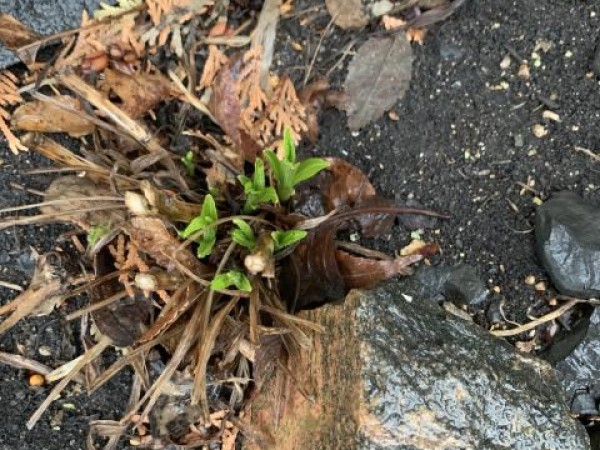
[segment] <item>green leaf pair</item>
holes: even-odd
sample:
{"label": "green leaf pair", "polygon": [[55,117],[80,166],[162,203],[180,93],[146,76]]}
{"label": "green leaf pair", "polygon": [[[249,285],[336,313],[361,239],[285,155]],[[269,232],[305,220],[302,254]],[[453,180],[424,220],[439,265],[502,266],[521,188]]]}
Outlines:
{"label": "green leaf pair", "polygon": [[250,282],[246,275],[241,272],[237,270],[233,270],[217,275],[211,282],[211,289],[217,291],[221,291],[227,289],[232,286],[241,291],[248,292],[252,292],[252,287]]}
{"label": "green leaf pair", "polygon": [[[188,225],[180,234],[183,238],[187,239],[193,236],[198,244],[197,254],[198,258],[203,258],[210,255],[216,241],[217,229],[216,225],[214,225],[218,218],[216,206],[213,196],[207,193],[204,200],[200,215],[193,219]],[[194,236],[200,234],[198,237]]]}
{"label": "green leaf pair", "polygon": [[272,150],[268,149],[264,151],[265,157],[269,163],[273,177],[276,182],[276,191],[280,201],[285,202],[289,200],[294,194],[296,185],[315,176],[322,170],[330,166],[326,160],[319,158],[309,158],[301,162],[296,162],[296,154],[294,141],[290,128],[284,130],[283,144],[284,150],[284,159],[280,160]]}
{"label": "green leaf pair", "polygon": [[[251,226],[245,221],[241,219],[232,219],[237,228],[232,231],[231,235],[233,241],[237,244],[246,248],[251,251],[256,247],[256,236]],[[271,232],[271,237],[274,242],[274,248],[275,252],[282,250],[284,248],[294,244],[305,238],[307,234],[307,232],[303,230],[291,230],[283,231],[280,230]]]}
{"label": "green leaf pair", "polygon": [[291,230],[283,231],[280,230],[271,232],[271,237],[273,238],[275,245],[275,252],[279,251],[300,241],[306,237],[307,232],[303,230]]}
{"label": "green leaf pair", "polygon": [[252,228],[247,222],[241,219],[233,219],[233,223],[238,227],[232,231],[231,236],[233,241],[237,244],[246,248],[251,251],[253,250],[256,245],[256,237]]}

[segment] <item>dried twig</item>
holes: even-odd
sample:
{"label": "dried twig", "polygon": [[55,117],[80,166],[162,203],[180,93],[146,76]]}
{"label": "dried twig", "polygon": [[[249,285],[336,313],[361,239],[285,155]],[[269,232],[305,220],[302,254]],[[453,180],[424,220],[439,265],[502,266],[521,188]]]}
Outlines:
{"label": "dried twig", "polygon": [[574,146],[574,150],[582,153],[590,157],[591,158],[595,161],[600,161],[600,155],[599,155],[591,150],[583,147],[578,146]]}
{"label": "dried twig", "polygon": [[530,322],[509,330],[494,330],[490,331],[491,334],[498,337],[503,337],[514,336],[533,329],[542,324],[556,319],[576,305],[582,302],[580,299],[573,299],[568,302],[557,309]]}

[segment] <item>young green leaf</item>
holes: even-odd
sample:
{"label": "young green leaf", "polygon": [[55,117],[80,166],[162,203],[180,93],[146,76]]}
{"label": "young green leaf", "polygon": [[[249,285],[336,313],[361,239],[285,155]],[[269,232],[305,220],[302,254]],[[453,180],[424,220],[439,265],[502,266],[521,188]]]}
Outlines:
{"label": "young green leaf", "polygon": [[284,151],[284,157],[281,161],[271,149],[264,150],[264,157],[268,162],[271,170],[272,176],[275,181],[278,198],[283,202],[288,201],[295,192],[294,189],[297,184],[314,176],[322,170],[328,167],[329,163],[323,159],[317,158],[310,158],[300,163],[296,162],[296,156],[294,140],[290,128],[285,128],[284,133],[283,145]]}
{"label": "young green leaf", "polygon": [[100,225],[96,225],[91,227],[88,232],[87,236],[87,240],[88,248],[92,247],[105,236],[110,232],[110,227],[104,223]]}
{"label": "young green leaf", "polygon": [[216,238],[217,230],[214,224],[218,219],[218,215],[214,199],[211,194],[207,194],[204,200],[200,216],[194,218],[180,234],[183,238],[187,239],[197,234],[201,234],[194,238],[198,245],[197,254],[200,259],[210,255],[216,242]]}
{"label": "young green leaf", "polygon": [[246,292],[251,292],[252,288],[251,284],[246,275],[239,271],[235,270],[233,270],[217,275],[211,282],[211,289],[217,291],[221,291],[230,287],[231,286],[235,286],[238,290]]}
{"label": "young green leaf", "polygon": [[180,234],[182,238],[187,239],[193,235],[205,229],[208,224],[203,216],[199,216],[192,219],[192,220]]}
{"label": "young green leaf", "polygon": [[260,158],[256,158],[253,179],[253,183],[254,189],[259,190],[264,189],[266,185],[265,176],[264,162]]}
{"label": "young green leaf", "polygon": [[273,238],[275,245],[275,250],[276,252],[284,248],[294,244],[305,238],[308,233],[304,230],[291,230],[283,231],[279,230],[271,233],[271,237]]}
{"label": "young green leaf", "polygon": [[269,165],[273,173],[275,179],[279,184],[285,177],[283,163],[271,149],[264,150],[264,155],[269,163]]}
{"label": "young green leaf", "polygon": [[190,176],[194,176],[195,172],[195,157],[194,153],[190,150],[181,159],[187,174]]}
{"label": "young green leaf", "polygon": [[280,201],[279,200],[276,190],[272,187],[268,187],[261,191],[259,196],[258,197],[258,203],[269,203],[276,204]]}
{"label": "young green leaf", "polygon": [[325,169],[329,167],[329,162],[323,159],[319,158],[309,158],[300,162],[294,174],[294,179],[293,183],[296,185],[303,181],[307,180],[317,175],[320,171]]}
{"label": "young green leaf", "polygon": [[296,157],[295,144],[293,136],[290,128],[286,127],[284,130],[283,141],[284,152],[285,160],[291,163],[296,163]]}
{"label": "young green leaf", "polygon": [[252,228],[248,223],[241,219],[233,219],[234,224],[237,226],[237,229],[233,230],[231,234],[233,241],[238,244],[249,249],[249,250],[253,250],[256,244],[256,238],[254,232]]}
{"label": "young green leaf", "polygon": [[206,257],[210,255],[215,244],[216,240],[216,234],[211,234],[207,235],[205,231],[204,236],[198,241],[197,256],[201,259]]}
{"label": "young green leaf", "polygon": [[217,220],[218,216],[215,202],[213,196],[209,194],[207,194],[204,199],[203,205],[201,211],[201,216],[205,218],[205,219],[209,219],[213,222]]}
{"label": "young green leaf", "polygon": [[266,187],[266,180],[265,176],[264,163],[261,159],[257,158],[255,162],[255,169],[253,177],[251,179],[244,175],[239,175],[238,179],[244,188],[245,199],[244,212],[249,213],[255,211],[261,204],[270,202],[274,204],[277,204],[279,200],[276,192],[273,187]]}

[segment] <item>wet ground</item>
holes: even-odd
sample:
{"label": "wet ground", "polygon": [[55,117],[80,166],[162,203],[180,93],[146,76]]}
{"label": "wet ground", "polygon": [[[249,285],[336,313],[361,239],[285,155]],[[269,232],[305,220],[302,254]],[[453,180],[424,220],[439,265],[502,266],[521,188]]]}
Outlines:
{"label": "wet ground", "polygon": [[[600,5],[594,2],[548,0],[544,2],[529,0],[471,0],[449,19],[428,31],[424,46],[414,45],[415,60],[412,84],[403,100],[394,107],[400,119],[395,121],[386,116],[354,135],[346,129],[344,113],[329,111],[322,116],[321,138],[310,152],[347,158],[368,172],[375,186],[385,195],[403,201],[416,200],[423,206],[451,213],[451,219],[439,223],[427,236],[438,241],[443,251],[440,263],[451,265],[462,261],[475,266],[489,287],[505,298],[507,316],[523,322],[528,307],[553,291],[538,293],[523,280],[530,274],[542,281],[546,278],[535,257],[532,229],[536,197],[543,201],[556,191],[569,188],[592,200],[599,200],[600,165],[574,148],[578,146],[600,152],[600,84],[590,67],[599,37]],[[89,417],[116,418],[129,393],[122,378],[90,398],[80,393],[60,400],[30,433],[23,427],[27,418],[48,391],[29,388],[25,373],[0,365],[0,450],[83,449]],[[330,18],[323,6],[283,23],[277,68],[289,73],[296,80],[302,80],[318,41]],[[0,280],[25,284],[30,245],[41,251],[65,245],[57,240],[64,230],[50,227],[27,227],[0,232]],[[51,366],[67,359],[70,345],[78,346],[78,330],[62,323],[57,314],[20,326],[0,340],[0,351],[14,352],[20,344],[36,356],[36,338],[57,352],[41,360]],[[40,189],[49,183],[47,178],[24,177],[18,172],[39,166],[40,161],[29,153],[14,157],[3,146],[0,151],[0,208],[37,200],[12,188],[13,182]],[[341,58],[345,45],[357,37],[356,33],[334,30],[326,34],[313,73],[324,74]],[[406,243],[409,232],[399,227],[383,243],[381,248],[398,249]],[[530,80],[518,78],[519,58],[529,60]],[[332,82],[340,87],[345,74],[343,66],[331,73]],[[531,127],[542,124],[549,133],[541,138],[535,137]],[[16,292],[0,287],[0,302],[14,297]],[[558,113],[560,123],[541,117],[546,109]],[[306,2],[296,1],[297,12],[315,5],[316,1]],[[61,410],[65,411],[62,422],[55,426],[49,422]],[[292,49],[292,41],[301,43],[307,54]],[[297,22],[304,17],[312,18],[309,26],[300,27]],[[505,70],[499,66],[507,54],[512,62]],[[360,33],[357,45],[368,36],[368,30]],[[55,332],[39,334],[46,325]],[[75,411],[64,407],[64,403],[74,404]],[[520,183],[528,184],[530,189],[524,190]]]}

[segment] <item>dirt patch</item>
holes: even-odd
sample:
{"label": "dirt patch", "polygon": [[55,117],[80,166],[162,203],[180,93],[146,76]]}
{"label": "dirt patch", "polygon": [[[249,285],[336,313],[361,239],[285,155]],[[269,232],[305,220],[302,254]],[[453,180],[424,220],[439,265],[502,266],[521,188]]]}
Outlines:
{"label": "dirt patch", "polygon": [[[532,229],[535,210],[534,196],[544,200],[556,190],[571,189],[590,199],[599,200],[600,173],[596,163],[574,149],[575,145],[599,150],[600,100],[598,78],[587,75],[593,58],[600,21],[600,5],[555,0],[541,3],[530,0],[507,2],[480,0],[467,2],[453,17],[429,30],[424,46],[414,45],[415,58],[413,79],[405,98],[395,106],[399,121],[385,117],[354,135],[347,130],[345,115],[336,111],[325,112],[321,120],[321,138],[315,146],[305,148],[307,153],[344,157],[364,169],[380,192],[401,201],[416,200],[420,205],[450,213],[453,218],[437,223],[438,231],[430,234],[443,248],[440,264],[452,265],[461,261],[474,265],[491,288],[498,286],[507,303],[507,316],[524,322],[527,308],[542,297],[523,281],[531,273],[541,280],[545,277],[535,257]],[[119,378],[90,398],[78,392],[55,403],[31,433],[23,425],[48,391],[31,389],[23,372],[0,366],[0,449],[83,449],[87,425],[91,417],[118,418],[128,398],[126,379]],[[289,73],[297,82],[303,79],[321,35],[330,19],[323,5],[314,9],[317,2],[297,2],[297,17],[281,24],[280,50],[275,68]],[[23,284],[28,281],[27,264],[30,245],[43,252],[57,246],[68,249],[60,240],[64,227],[22,227],[0,233],[0,280]],[[1,207],[35,202],[38,198],[13,189],[11,182],[42,190],[50,178],[24,177],[21,172],[45,163],[32,153],[14,156],[2,146],[0,171]],[[59,336],[77,346],[77,329],[59,320],[60,312],[44,319],[25,322],[0,339],[0,351],[13,352],[19,343],[35,351],[36,335],[51,340]],[[369,32],[351,33],[333,29],[325,35],[313,72],[324,75],[342,56],[347,44],[357,38],[358,46]],[[382,246],[388,249],[399,249],[408,239],[408,231],[397,227]],[[561,123],[541,119],[550,102],[539,98],[554,99]],[[519,79],[516,55],[530,62],[530,80]],[[538,48],[539,66],[535,67],[531,53],[541,41],[553,44],[547,51]],[[340,87],[345,73],[344,65],[331,73],[331,81]],[[543,124],[549,133],[541,139],[534,137],[532,125]],[[41,361],[54,366],[63,361],[60,352]],[[0,300],[6,303],[16,292],[0,287]],[[512,52],[511,65],[503,71],[499,62]],[[306,54],[293,50],[292,41],[302,42]],[[50,423],[60,410],[65,411],[60,425]],[[522,184],[534,180],[533,191],[521,192]],[[309,16],[313,19],[309,26],[300,26],[299,21]],[[64,403],[72,403],[76,409],[65,408]]]}

